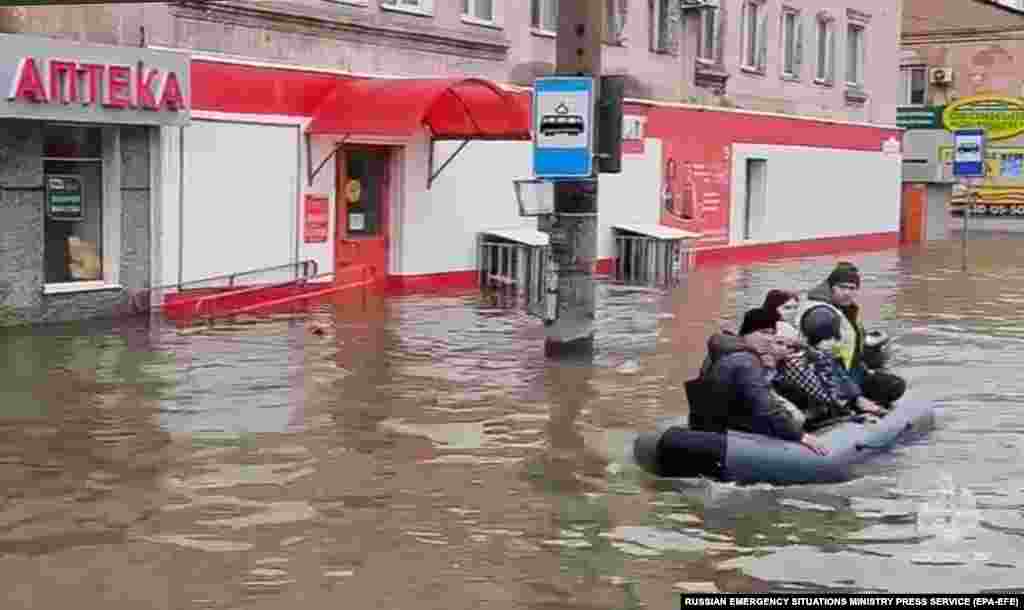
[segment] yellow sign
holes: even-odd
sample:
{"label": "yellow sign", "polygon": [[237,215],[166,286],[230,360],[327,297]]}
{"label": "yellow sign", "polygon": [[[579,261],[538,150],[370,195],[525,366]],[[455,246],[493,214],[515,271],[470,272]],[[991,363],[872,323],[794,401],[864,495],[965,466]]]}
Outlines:
{"label": "yellow sign", "polygon": [[347,183],[345,189],[346,198],[349,203],[356,203],[360,201],[361,197],[361,182],[357,179],[350,179]]}
{"label": "yellow sign", "polygon": [[[976,192],[978,197],[976,203],[980,206],[986,206],[995,213],[1005,213],[1011,211],[1015,214],[1024,214],[1024,147],[990,147],[986,147],[986,158],[987,174]],[[967,190],[954,185],[952,205],[965,205],[967,201]],[[940,158],[945,165],[951,166],[953,155],[952,147],[940,147]]]}
{"label": "yellow sign", "polygon": [[948,130],[953,131],[960,129],[985,129],[988,140],[997,140],[1010,138],[1024,132],[1024,99],[1011,97],[988,95],[981,95],[961,99],[948,106],[943,113],[943,123]]}

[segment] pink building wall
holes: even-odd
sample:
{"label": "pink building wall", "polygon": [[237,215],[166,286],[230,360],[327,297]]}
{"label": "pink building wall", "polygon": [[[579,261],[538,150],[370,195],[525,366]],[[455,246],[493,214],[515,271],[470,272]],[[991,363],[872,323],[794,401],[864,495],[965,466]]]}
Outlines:
{"label": "pink building wall", "polygon": [[[895,121],[898,102],[898,81],[892,74],[894,65],[898,64],[901,21],[901,3],[890,0],[784,0],[766,0],[763,5],[767,12],[767,65],[764,75],[741,70],[742,21],[738,14],[741,3],[735,0],[722,0],[727,12],[723,36],[726,69],[731,73],[726,90],[738,107],[800,115],[893,125]],[[850,21],[864,24],[866,36],[864,50],[864,91],[868,98],[861,104],[846,101],[846,27]],[[782,77],[783,43],[781,13],[783,7],[798,11],[803,30],[803,60],[797,81]],[[835,53],[835,84],[830,86],[815,82],[816,20],[822,12],[834,18]]]}
{"label": "pink building wall", "polygon": [[[254,59],[380,75],[429,76],[463,75],[524,84],[552,67],[555,55],[555,37],[530,28],[530,0],[495,0],[496,16],[494,24],[482,24],[463,18],[458,0],[433,0],[429,16],[384,9],[380,0],[292,0],[272,3],[232,1],[203,6],[198,3],[17,8],[4,10],[4,26],[18,31],[111,44],[167,46]],[[753,74],[741,70],[743,0],[719,0],[721,71],[728,75],[723,96],[696,85],[696,53],[700,16],[698,10],[679,13],[674,36],[678,43],[672,52],[651,51],[652,0],[613,0],[626,17],[620,43],[605,45],[604,72],[631,75],[631,97],[706,104],[891,125],[895,121],[898,87],[895,68],[899,58],[900,3],[889,0],[761,0],[767,41],[765,73]],[[844,80],[846,24],[852,15],[866,20],[865,85],[866,101],[853,103],[847,100]],[[813,83],[814,21],[822,10],[835,18],[837,79],[833,87]],[[799,81],[781,78],[781,15],[784,8],[801,11],[804,61]]]}

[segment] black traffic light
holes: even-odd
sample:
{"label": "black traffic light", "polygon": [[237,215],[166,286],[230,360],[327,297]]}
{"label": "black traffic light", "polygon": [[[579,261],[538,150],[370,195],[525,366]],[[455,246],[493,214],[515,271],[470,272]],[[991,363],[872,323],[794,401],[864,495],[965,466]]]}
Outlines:
{"label": "black traffic light", "polygon": [[626,79],[626,75],[605,75],[600,77],[599,86],[599,94],[597,106],[597,165],[598,173],[620,173],[622,169],[623,111]]}

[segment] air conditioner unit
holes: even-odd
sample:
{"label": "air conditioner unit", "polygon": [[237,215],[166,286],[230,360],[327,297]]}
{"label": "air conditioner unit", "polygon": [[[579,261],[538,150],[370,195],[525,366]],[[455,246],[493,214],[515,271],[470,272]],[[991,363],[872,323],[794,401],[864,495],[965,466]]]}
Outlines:
{"label": "air conditioner unit", "polygon": [[948,84],[953,82],[953,71],[951,67],[939,67],[930,69],[930,75],[929,79],[932,84]]}

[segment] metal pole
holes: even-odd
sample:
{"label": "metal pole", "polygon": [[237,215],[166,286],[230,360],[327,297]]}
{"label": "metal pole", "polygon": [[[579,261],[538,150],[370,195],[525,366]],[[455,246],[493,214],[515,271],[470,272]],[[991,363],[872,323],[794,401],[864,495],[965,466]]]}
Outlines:
{"label": "metal pole", "polygon": [[968,240],[969,220],[976,202],[976,189],[968,183],[968,187],[967,204],[963,216],[962,243],[962,271],[967,271]]}
{"label": "metal pole", "polygon": [[[555,184],[553,217],[541,227],[550,233],[551,260],[557,283],[557,301],[549,305],[549,316],[545,321],[545,355],[552,358],[569,357],[589,358],[593,355],[594,337],[594,322],[596,315],[594,268],[597,252],[597,231],[598,195],[595,163],[594,173],[586,181],[560,181]],[[602,41],[605,24],[605,2],[559,0],[555,74],[565,76],[588,76],[599,80],[601,72]],[[596,120],[592,120],[592,141],[597,143]],[[601,95],[595,82],[595,96]]]}
{"label": "metal pole", "polygon": [[183,275],[184,243],[184,237],[185,175],[185,126],[179,127],[179,147],[178,186],[179,190],[178,197],[178,211],[179,215],[178,222],[179,227],[178,244],[178,292],[182,293]]}

